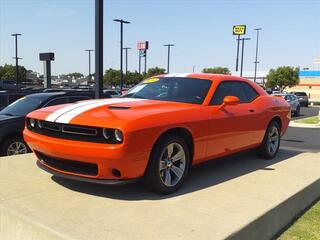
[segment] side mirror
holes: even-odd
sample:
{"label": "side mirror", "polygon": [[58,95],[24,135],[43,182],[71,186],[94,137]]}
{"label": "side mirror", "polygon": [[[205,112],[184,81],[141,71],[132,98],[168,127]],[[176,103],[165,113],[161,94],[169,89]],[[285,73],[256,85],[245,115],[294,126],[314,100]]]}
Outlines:
{"label": "side mirror", "polygon": [[219,109],[221,109],[225,107],[227,105],[236,105],[240,103],[240,99],[238,97],[234,96],[225,96],[223,100],[223,103],[220,105]]}

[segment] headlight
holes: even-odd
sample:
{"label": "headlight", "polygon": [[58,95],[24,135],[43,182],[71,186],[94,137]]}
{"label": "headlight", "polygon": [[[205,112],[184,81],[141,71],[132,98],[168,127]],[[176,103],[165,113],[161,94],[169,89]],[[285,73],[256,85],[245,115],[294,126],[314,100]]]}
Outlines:
{"label": "headlight", "polygon": [[33,129],[35,127],[36,123],[35,119],[30,119],[30,125]]}
{"label": "headlight", "polygon": [[41,120],[37,120],[37,126],[41,129],[43,126],[43,122]]}
{"label": "headlight", "polygon": [[122,142],[123,140],[123,134],[120,130],[116,129],[114,132],[115,139],[119,142]]}
{"label": "headlight", "polygon": [[103,136],[106,140],[110,140],[112,136],[112,131],[109,130],[111,129],[108,129],[104,128],[103,131]]}

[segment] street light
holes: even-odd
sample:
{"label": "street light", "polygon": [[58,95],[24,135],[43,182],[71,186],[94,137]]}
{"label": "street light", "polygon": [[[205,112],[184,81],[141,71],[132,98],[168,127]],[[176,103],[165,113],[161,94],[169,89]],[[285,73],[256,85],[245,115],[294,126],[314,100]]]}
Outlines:
{"label": "street light", "polygon": [[243,65],[244,51],[244,43],[246,40],[250,40],[250,38],[244,38],[240,39],[242,42],[242,49],[241,62],[240,77],[242,77],[243,71]]}
{"label": "street light", "polygon": [[255,63],[254,61],[255,65],[254,78],[254,82],[256,82],[257,66],[258,62],[259,64],[258,59],[258,51],[259,35],[259,31],[263,29],[261,28],[257,28],[253,30],[257,31],[257,37],[256,46],[256,50]]}
{"label": "street light", "polygon": [[18,55],[18,46],[17,37],[23,35],[19,33],[14,33],[16,34],[12,34],[10,35],[15,37],[15,57],[12,58],[16,60],[15,63],[16,61],[16,73],[15,71],[16,79],[16,88],[17,92],[19,90],[18,83],[18,60],[23,58],[19,58]]}
{"label": "street light", "polygon": [[132,48],[129,47],[126,47],[122,49],[125,50],[125,54],[126,58],[125,63],[126,61],[126,74],[127,76],[128,68],[128,50]]}
{"label": "street light", "polygon": [[122,93],[123,83],[123,26],[124,22],[125,24],[129,24],[131,23],[122,19],[115,19],[112,21],[119,22],[120,24],[120,90]]}
{"label": "street light", "polygon": [[167,45],[162,45],[168,48],[168,54],[167,69],[167,73],[169,73],[170,61],[170,47],[174,46],[174,44],[165,44]]}
{"label": "street light", "polygon": [[88,52],[89,62],[89,77],[91,81],[91,52],[95,50],[90,49],[86,49],[87,50],[83,50]]}
{"label": "street light", "polygon": [[95,98],[100,98],[102,97],[103,89],[103,0],[95,0]]}

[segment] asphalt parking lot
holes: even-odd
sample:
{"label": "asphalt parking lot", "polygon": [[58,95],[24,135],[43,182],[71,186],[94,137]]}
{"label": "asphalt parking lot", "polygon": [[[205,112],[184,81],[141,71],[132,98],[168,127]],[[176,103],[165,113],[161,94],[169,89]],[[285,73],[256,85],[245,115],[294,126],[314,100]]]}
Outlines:
{"label": "asphalt parking lot", "polygon": [[293,120],[301,119],[304,118],[314,116],[319,114],[320,108],[320,107],[301,107],[300,111],[300,115],[296,117],[292,117]]}

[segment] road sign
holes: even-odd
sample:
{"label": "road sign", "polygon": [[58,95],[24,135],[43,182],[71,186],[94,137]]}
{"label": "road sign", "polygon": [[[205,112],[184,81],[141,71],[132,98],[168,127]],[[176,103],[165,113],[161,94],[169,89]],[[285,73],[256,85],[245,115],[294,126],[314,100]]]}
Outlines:
{"label": "road sign", "polygon": [[246,33],[246,25],[237,25],[233,26],[233,35],[245,35]]}
{"label": "road sign", "polygon": [[139,56],[141,57],[145,57],[146,55],[146,50],[144,50],[140,49],[139,52]]}
{"label": "road sign", "polygon": [[145,42],[138,42],[137,45],[137,49],[140,50],[147,50],[149,46],[149,42],[147,41],[143,41]]}

